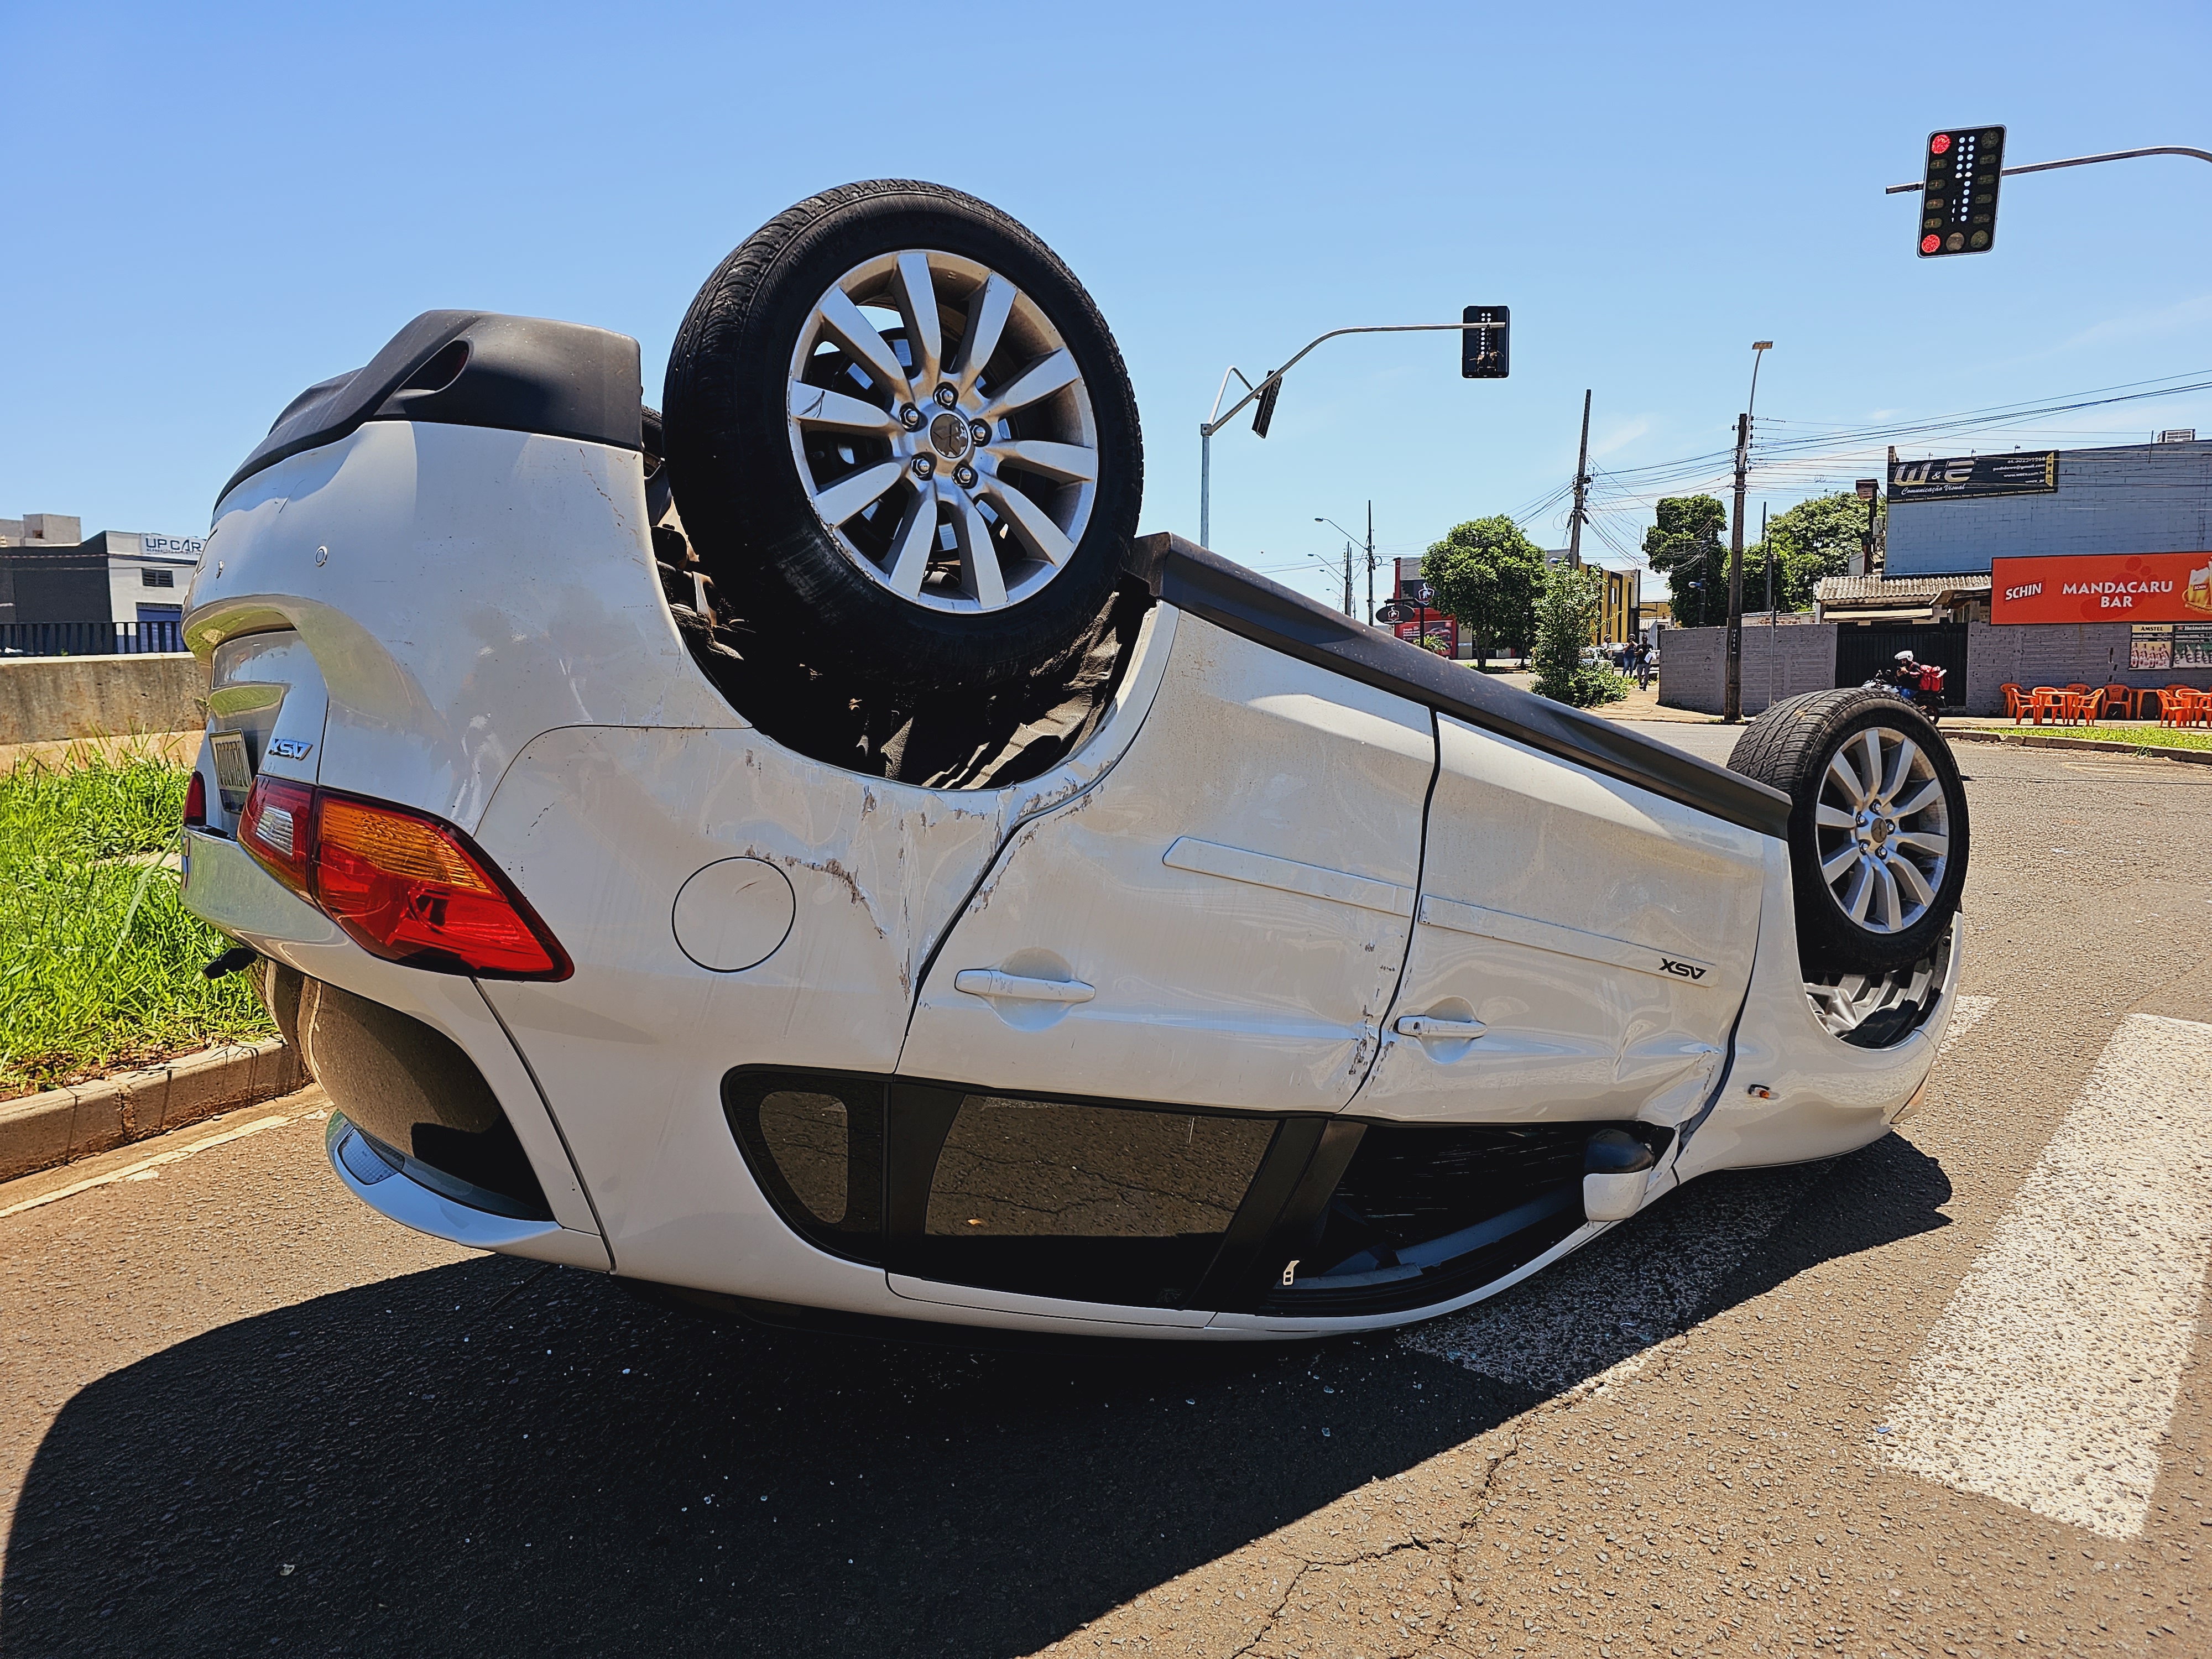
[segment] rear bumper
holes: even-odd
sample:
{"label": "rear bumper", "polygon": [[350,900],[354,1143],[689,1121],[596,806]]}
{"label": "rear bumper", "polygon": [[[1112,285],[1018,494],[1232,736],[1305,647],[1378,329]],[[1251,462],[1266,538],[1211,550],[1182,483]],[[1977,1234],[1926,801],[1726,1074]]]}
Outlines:
{"label": "rear bumper", "polygon": [[465,1206],[422,1184],[402,1167],[395,1167],[341,1112],[332,1111],[326,1127],[325,1150],[332,1168],[354,1197],[380,1214],[412,1230],[474,1249],[509,1254],[604,1272],[611,1266],[599,1237],[562,1227],[557,1222],[520,1219]]}

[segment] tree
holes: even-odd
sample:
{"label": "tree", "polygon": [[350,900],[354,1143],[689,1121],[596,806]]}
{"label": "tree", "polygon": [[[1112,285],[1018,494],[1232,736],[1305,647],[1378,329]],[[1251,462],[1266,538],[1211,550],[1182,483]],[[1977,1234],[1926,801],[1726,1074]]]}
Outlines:
{"label": "tree", "polygon": [[[1767,522],[1767,541],[1745,551],[1746,608],[1764,605],[1765,562],[1769,543],[1776,556],[1776,605],[1782,611],[1808,611],[1814,605],[1815,584],[1823,577],[1846,574],[1860,556],[1868,520],[1867,504],[1852,493],[1838,493],[1803,501]],[[1876,501],[1875,530],[1877,549],[1881,545],[1886,502]]]}
{"label": "tree", "polygon": [[1702,627],[1725,622],[1727,614],[1727,554],[1720,538],[1727,523],[1726,509],[1717,499],[1708,495],[1661,499],[1656,505],[1656,524],[1644,538],[1643,549],[1650,568],[1668,578],[1672,616],[1676,627]]}
{"label": "tree", "polygon": [[1495,647],[1501,642],[1525,645],[1534,636],[1535,602],[1546,582],[1543,553],[1506,516],[1498,515],[1460,524],[1425,551],[1421,568],[1435,606],[1473,632],[1481,662],[1486,667]]}
{"label": "tree", "polygon": [[1593,569],[1562,568],[1553,572],[1536,605],[1534,689],[1539,695],[1579,708],[1620,700],[1627,694],[1629,681],[1603,664],[1585,662],[1583,653],[1595,639],[1601,611],[1601,574]]}

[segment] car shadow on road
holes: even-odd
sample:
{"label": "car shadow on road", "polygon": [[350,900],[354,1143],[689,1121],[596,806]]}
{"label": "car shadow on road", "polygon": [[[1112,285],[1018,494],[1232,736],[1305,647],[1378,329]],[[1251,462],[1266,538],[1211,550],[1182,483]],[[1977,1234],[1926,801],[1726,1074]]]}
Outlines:
{"label": "car shadow on road", "polygon": [[[1134,1345],[1054,1352],[969,1352],[715,1325],[635,1300],[598,1277],[489,1257],[328,1296],[197,1336],[98,1382],[70,1400],[40,1445],[18,1503],[0,1588],[0,1645],[11,1653],[653,1654],[702,1652],[1024,1654],[1360,1486],[1413,1466],[1540,1402],[1563,1379],[1504,1380],[1386,1335],[1283,1351]],[[1714,1177],[1667,1201],[1652,1235],[1709,1234],[1764,1192],[1777,1219],[1674,1308],[1683,1320],[1751,1294],[1805,1262],[1926,1229],[1948,1188],[1934,1164],[1895,1139],[1819,1170]],[[1540,1342],[1563,1314],[1531,1284],[1482,1315],[1502,1341]],[[1648,1245],[1637,1224],[1605,1237],[1565,1267],[1617,1285]],[[1579,1369],[1660,1336],[1615,1328]]]}

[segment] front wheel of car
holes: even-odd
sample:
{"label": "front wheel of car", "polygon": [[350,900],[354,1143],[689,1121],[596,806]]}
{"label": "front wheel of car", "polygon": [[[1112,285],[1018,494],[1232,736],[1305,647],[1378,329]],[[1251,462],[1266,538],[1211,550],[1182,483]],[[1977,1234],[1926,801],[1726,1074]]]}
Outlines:
{"label": "front wheel of car", "polygon": [[1968,820],[1962,781],[1948,744],[1917,708],[1883,691],[1858,689],[1809,693],[1776,704],[1746,729],[1730,757],[1730,769],[1780,789],[1791,797],[1789,842],[1801,952],[1807,969],[1880,974],[1915,963],[1933,951],[1958,908],[1968,866]]}
{"label": "front wheel of car", "polygon": [[1120,572],[1142,495],[1142,453],[1135,402],[1121,354],[1096,307],[1064,264],[1026,228],[978,199],[933,184],[878,180],[824,192],[778,216],[724,260],[690,307],[670,359],[665,398],[669,469],[684,529],[720,593],[763,641],[856,681],[907,688],[999,684],[1048,665],[1097,617]]}

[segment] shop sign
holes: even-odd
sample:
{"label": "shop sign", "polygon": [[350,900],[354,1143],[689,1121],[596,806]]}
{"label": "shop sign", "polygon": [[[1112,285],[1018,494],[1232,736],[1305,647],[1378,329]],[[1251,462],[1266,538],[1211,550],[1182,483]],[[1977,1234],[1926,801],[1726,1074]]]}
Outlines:
{"label": "shop sign", "polygon": [[1929,499],[1953,499],[2056,492],[2057,452],[2016,453],[1889,464],[1888,492],[1893,503]]}
{"label": "shop sign", "polygon": [[1991,623],[1998,624],[2212,620],[2212,552],[1996,558],[1992,563]]}
{"label": "shop sign", "polygon": [[2132,626],[2129,664],[2130,670],[2167,671],[2172,666],[2172,641],[2176,625],[2161,623],[2139,624]]}
{"label": "shop sign", "polygon": [[2183,623],[2175,625],[2172,631],[2171,668],[2212,668],[2212,623]]}
{"label": "shop sign", "polygon": [[1395,632],[1400,639],[1455,657],[1458,649],[1457,620],[1432,610],[1426,617],[1425,641],[1423,623],[1418,616],[1395,623]]}

